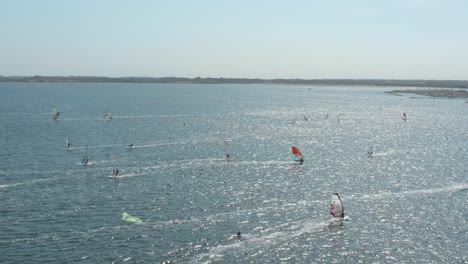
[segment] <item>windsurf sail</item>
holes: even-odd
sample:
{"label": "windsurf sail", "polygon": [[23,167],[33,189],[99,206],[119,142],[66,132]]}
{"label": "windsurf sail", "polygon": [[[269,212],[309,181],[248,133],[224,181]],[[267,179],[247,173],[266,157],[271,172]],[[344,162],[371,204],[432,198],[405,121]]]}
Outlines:
{"label": "windsurf sail", "polygon": [[333,217],[342,218],[340,219],[344,218],[344,207],[339,195],[337,194],[339,193],[333,193],[332,196],[331,202],[330,213]]}
{"label": "windsurf sail", "polygon": [[230,158],[230,146],[228,141],[224,141],[225,154],[226,160],[229,160]]}
{"label": "windsurf sail", "polygon": [[68,138],[69,137],[65,137],[65,144],[67,149],[71,147],[71,144]]}
{"label": "windsurf sail", "polygon": [[87,145],[85,152],[85,153],[82,160],[82,164],[85,165],[89,162],[88,156],[87,155],[88,147]]}
{"label": "windsurf sail", "polygon": [[136,223],[142,223],[142,221],[138,218],[134,216],[132,216],[128,214],[125,212],[124,211],[122,218],[122,220],[129,222]]}
{"label": "windsurf sail", "polygon": [[108,120],[112,120],[112,116],[109,109],[107,109],[105,115],[104,114],[104,119]]}
{"label": "windsurf sail", "polygon": [[368,157],[372,157],[373,153],[373,146],[371,146],[368,151],[367,154]]}
{"label": "windsurf sail", "polygon": [[297,147],[293,146],[292,149],[293,159],[294,161],[303,162],[304,160],[303,156],[299,149]]}
{"label": "windsurf sail", "polygon": [[60,112],[55,108],[53,108],[54,115],[53,120],[56,121],[59,119]]}

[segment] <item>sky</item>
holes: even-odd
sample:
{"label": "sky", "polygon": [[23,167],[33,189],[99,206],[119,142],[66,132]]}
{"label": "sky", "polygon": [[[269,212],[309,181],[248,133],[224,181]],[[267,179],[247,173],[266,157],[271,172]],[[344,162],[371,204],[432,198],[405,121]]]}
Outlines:
{"label": "sky", "polygon": [[0,76],[29,76],[33,75],[56,76],[174,77],[276,78],[324,79],[415,79],[468,80],[468,0],[286,0],[282,1],[268,0],[134,0],[0,0]]}

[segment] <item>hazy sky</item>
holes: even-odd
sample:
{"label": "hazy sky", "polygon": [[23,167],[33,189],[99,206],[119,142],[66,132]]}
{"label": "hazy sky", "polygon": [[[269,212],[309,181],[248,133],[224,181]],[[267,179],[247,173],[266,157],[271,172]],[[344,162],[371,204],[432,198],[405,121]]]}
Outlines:
{"label": "hazy sky", "polygon": [[468,79],[468,1],[464,0],[286,0],[282,1],[228,0],[168,0],[164,1],[148,0],[128,1],[112,0],[0,0],[0,75],[52,75],[137,76],[160,77],[168,76],[189,77],[302,78],[306,79],[327,78],[448,79]]}

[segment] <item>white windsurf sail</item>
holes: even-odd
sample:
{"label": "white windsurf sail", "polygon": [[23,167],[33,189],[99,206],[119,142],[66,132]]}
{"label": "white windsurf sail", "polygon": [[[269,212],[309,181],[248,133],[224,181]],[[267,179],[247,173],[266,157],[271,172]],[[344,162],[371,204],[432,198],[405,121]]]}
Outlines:
{"label": "white windsurf sail", "polygon": [[68,137],[65,137],[65,145],[68,150],[71,146],[71,142],[69,141]]}
{"label": "white windsurf sail", "polygon": [[104,114],[104,119],[108,120],[112,120],[112,116],[109,109],[107,109],[105,115]]}

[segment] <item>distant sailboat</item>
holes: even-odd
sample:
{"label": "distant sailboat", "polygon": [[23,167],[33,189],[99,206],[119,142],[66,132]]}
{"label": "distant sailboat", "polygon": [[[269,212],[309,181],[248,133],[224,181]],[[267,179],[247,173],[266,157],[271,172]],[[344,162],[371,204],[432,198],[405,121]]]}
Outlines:
{"label": "distant sailboat", "polygon": [[340,218],[340,220],[344,218],[345,214],[344,211],[344,207],[340,197],[337,192],[331,195],[333,196],[332,197],[331,202],[330,213],[333,217]]}
{"label": "distant sailboat", "polygon": [[112,116],[109,109],[107,109],[106,112],[105,116],[104,114],[104,119],[109,121],[112,120]]}
{"label": "distant sailboat", "polygon": [[298,148],[294,146],[292,148],[293,160],[300,163],[301,165],[304,161],[304,159],[302,154]]}

